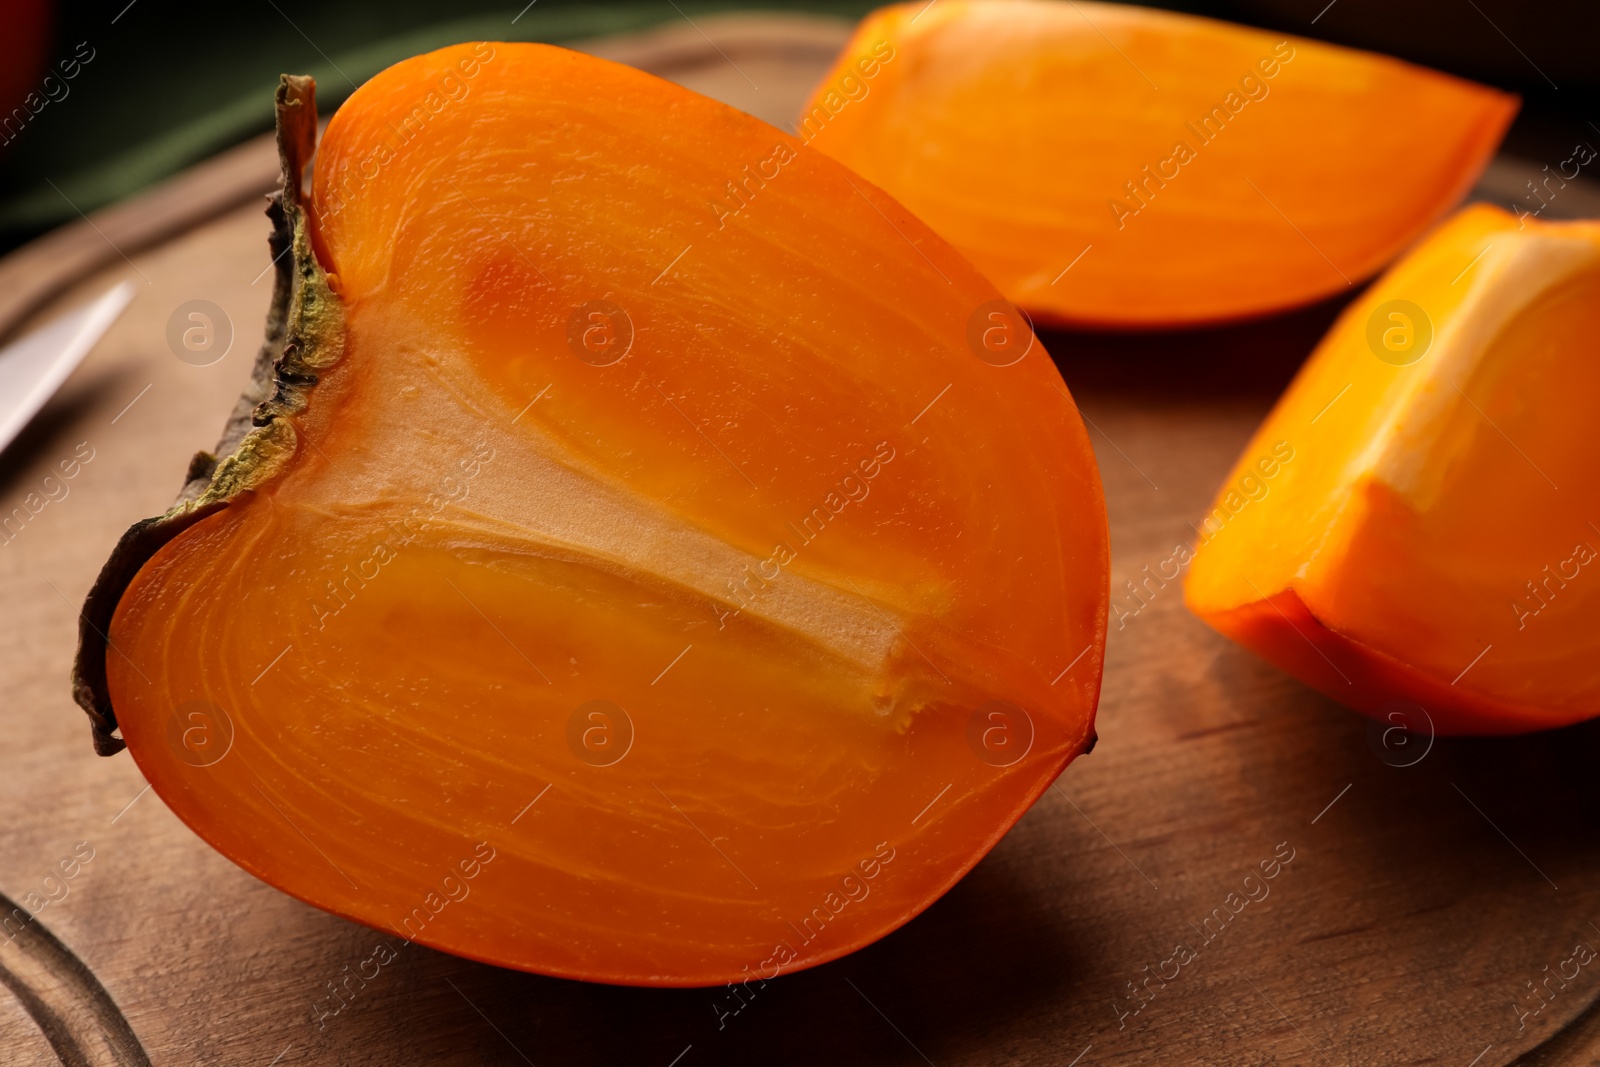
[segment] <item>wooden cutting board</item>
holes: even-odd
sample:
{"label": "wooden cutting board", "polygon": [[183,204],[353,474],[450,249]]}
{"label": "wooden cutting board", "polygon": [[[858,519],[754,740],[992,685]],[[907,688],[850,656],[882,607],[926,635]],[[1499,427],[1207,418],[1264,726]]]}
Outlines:
{"label": "wooden cutting board", "polygon": [[[248,374],[270,288],[260,195],[274,179],[271,147],[258,141],[0,262],[0,331],[42,318],[131,278],[134,303],[0,464],[0,503],[6,513],[37,491],[47,502],[0,550],[0,672],[6,698],[0,710],[0,891],[35,913],[15,938],[0,930],[0,1064],[620,1064],[1137,1064],[1589,1064],[1600,1054],[1600,943],[1599,726],[1513,740],[1414,740],[1406,747],[1211,632],[1183,610],[1177,582],[1150,582],[1137,600],[1123,583],[1166,569],[1246,439],[1338,310],[1330,305],[1243,328],[1151,337],[1043,336],[1092,427],[1110,509],[1115,601],[1096,751],[1072,767],[965,881],[905,929],[842,961],[773,982],[735,1013],[725,991],[615,989],[510,972],[432,952],[316,911],[250,878],[187,831],[146,786],[129,756],[97,759],[67,685],[78,606],[109,548],[127,524],[169,505],[191,452],[211,444]],[[847,35],[842,23],[741,15],[590,46],[784,124]],[[173,357],[168,319],[196,299],[214,303],[233,339],[225,357],[201,368]],[[1503,202],[1535,167],[1499,160],[1486,181]],[[329,987],[370,964],[381,944],[395,956],[341,1002]],[[1552,209],[1596,213],[1595,193],[1574,183]],[[75,473],[45,498],[45,476],[76,457]],[[1265,864],[1277,874],[1246,899],[1245,876]]]}

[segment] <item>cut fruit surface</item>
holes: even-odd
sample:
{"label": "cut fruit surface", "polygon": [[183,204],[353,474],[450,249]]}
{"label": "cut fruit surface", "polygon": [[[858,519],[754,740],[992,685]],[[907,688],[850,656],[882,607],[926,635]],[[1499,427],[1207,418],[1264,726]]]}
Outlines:
{"label": "cut fruit surface", "polygon": [[1600,714],[1600,473],[1593,460],[1600,438],[1592,403],[1600,384],[1594,339],[1600,332],[1600,224],[1520,222],[1499,209],[1476,205],[1456,215],[1345,312],[1251,442],[1200,528],[1202,537],[1186,582],[1186,601],[1208,622],[1341,702],[1382,717],[1402,704],[1420,705],[1440,733],[1513,733],[1569,724]]}
{"label": "cut fruit surface", "polygon": [[231,460],[199,463],[183,504],[124,539],[85,614],[109,617],[110,649],[87,635],[78,688],[106,750],[121,736],[158,793],[201,836],[255,875],[317,906],[443,950],[547,974],[622,983],[690,986],[772,976],[837,957],[886,934],[928,905],[972,866],[1093,737],[1109,582],[1104,505],[1085,429],[1047,353],[989,283],[901,206],[839,165],[757,120],[643,73],[554,47],[501,43],[453,47],[397,64],[349,97],[320,144],[308,203],[298,187],[315,117],[305,86],[289,79],[279,101],[288,177],[284,209],[297,244],[275,388]]}
{"label": "cut fruit surface", "polygon": [[1012,300],[1044,322],[1126,328],[1169,327],[1238,319],[1308,303],[1345,289],[1380,269],[1471,188],[1516,110],[1515,97],[1389,58],[1184,15],[1128,6],[1049,0],[918,0],[882,9],[865,20],[798,120],[801,136],[891,193],[961,251]]}

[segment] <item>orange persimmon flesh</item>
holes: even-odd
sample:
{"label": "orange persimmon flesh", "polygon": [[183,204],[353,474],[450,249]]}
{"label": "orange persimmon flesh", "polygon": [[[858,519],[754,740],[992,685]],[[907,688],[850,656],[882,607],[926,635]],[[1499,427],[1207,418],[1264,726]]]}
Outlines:
{"label": "orange persimmon flesh", "polygon": [[[704,985],[792,971],[848,953],[903,924],[961,878],[1093,738],[1109,583],[1105,513],[1090,443],[1055,367],[1024,326],[1003,358],[980,358],[967,339],[1001,295],[955,252],[886,194],[768,125],[648,74],[550,46],[499,43],[449,48],[402,62],[367,82],[337,111],[317,152],[313,189],[316,252],[344,309],[343,352],[292,420],[299,447],[280,474],[167,542],[134,579],[113,617],[108,680],[127,745],[159,795],[200,835],[253,874],[316,906],[456,954],[548,974],[626,984]],[[210,701],[233,723],[232,749],[204,768],[175,742],[171,716],[194,701]],[[733,215],[727,182],[746,190]]]}
{"label": "orange persimmon flesh", "polygon": [[1418,704],[1440,733],[1514,733],[1564,725],[1600,714],[1600,471],[1594,399],[1600,387],[1595,338],[1600,335],[1600,222],[1538,223],[1480,204],[1456,215],[1346,310],[1247,448],[1208,514],[1186,584],[1187,604],[1211,625],[1344,704],[1421,730],[1428,721],[1404,709]]}
{"label": "orange persimmon flesh", "polygon": [[1012,300],[1043,322],[1123,328],[1172,327],[1238,319],[1304,304],[1344,290],[1379,270],[1470,189],[1516,110],[1515,97],[1389,58],[1196,17],[1122,5],[1052,0],[915,0],[882,9],[864,21],[797,121],[801,137],[887,190],[965,254]]}

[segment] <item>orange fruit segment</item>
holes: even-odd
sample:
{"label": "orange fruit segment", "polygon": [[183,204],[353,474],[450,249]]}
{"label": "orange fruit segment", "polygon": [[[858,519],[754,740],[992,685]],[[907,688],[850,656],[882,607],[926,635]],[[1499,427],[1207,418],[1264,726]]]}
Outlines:
{"label": "orange fruit segment", "polygon": [[1344,312],[1249,445],[1199,528],[1201,537],[1186,583],[1187,603],[1204,620],[1342,703],[1380,716],[1399,704],[1419,705],[1442,733],[1514,733],[1569,724],[1600,714],[1600,489],[1592,399],[1600,385],[1593,340],[1600,328],[1600,223],[1539,223],[1479,204],[1459,212]]}
{"label": "orange fruit segment", "polygon": [[1261,315],[1337,294],[1379,270],[1469,190],[1517,109],[1515,97],[1386,57],[1190,16],[1130,6],[1053,0],[919,0],[883,8],[864,21],[797,121],[801,137],[887,190],[961,251],[1012,300],[1043,322],[1122,328],[1189,326]]}
{"label": "orange fruit segment", "polygon": [[697,985],[772,977],[842,955],[900,926],[962,877],[1093,737],[1108,592],[1105,513],[1092,453],[1079,417],[1047,353],[992,285],[900,205],[843,167],[756,119],[629,68],[549,46],[495,43],[452,47],[392,66],[353,94],[330,122],[304,202],[298,172],[310,149],[310,97],[290,80],[281,103],[296,257],[275,395],[255,411],[255,429],[156,526],[138,526],[92,596],[88,616],[109,618],[109,647],[87,640],[79,687],[106,749],[121,735],[156,791],[198,834],[253,874],[314,905],[448,952],[553,975],[628,984]]}

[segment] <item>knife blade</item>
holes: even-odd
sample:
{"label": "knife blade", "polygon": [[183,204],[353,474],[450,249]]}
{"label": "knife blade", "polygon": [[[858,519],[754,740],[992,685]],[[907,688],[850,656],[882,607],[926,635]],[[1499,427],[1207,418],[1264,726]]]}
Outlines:
{"label": "knife blade", "polygon": [[4,450],[72,373],[130,302],[136,289],[132,282],[124,281],[89,303],[67,313],[0,350],[0,451]]}

